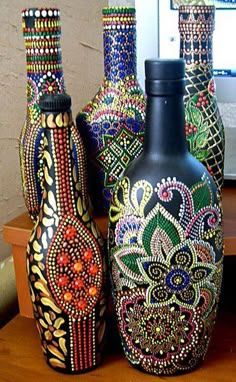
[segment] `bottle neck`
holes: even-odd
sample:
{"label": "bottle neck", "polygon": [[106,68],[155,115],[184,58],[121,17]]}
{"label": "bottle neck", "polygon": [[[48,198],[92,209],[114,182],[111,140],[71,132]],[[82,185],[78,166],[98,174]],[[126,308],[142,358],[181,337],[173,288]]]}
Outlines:
{"label": "bottle neck", "polygon": [[115,83],[119,81],[123,81],[128,77],[135,77],[136,79],[137,74],[136,51],[136,24],[135,9],[126,7],[112,7],[103,9],[103,34],[104,56],[104,70],[106,79]]}
{"label": "bottle neck", "polygon": [[186,63],[186,67],[190,65],[201,65],[201,64],[210,66],[212,68],[213,63],[212,58],[212,45],[214,26],[214,7],[210,6],[181,6],[179,9],[179,21],[180,43],[180,57],[184,59]]}
{"label": "bottle neck", "polygon": [[76,214],[76,200],[75,196],[77,192],[74,178],[72,177],[73,171],[73,163],[71,149],[71,136],[70,127],[72,123],[71,113],[64,112],[62,113],[45,113],[42,117],[42,125],[44,129],[44,175],[43,186],[45,198],[43,198],[44,202],[49,203],[54,208],[58,215],[64,215],[69,213]]}
{"label": "bottle neck", "polygon": [[48,34],[48,38],[42,37],[39,39],[34,36],[25,37],[26,59],[27,72],[27,76],[45,74],[49,73],[62,77],[63,73],[62,64],[62,55],[61,50],[60,37]]}
{"label": "bottle neck", "polygon": [[62,64],[62,57],[60,37],[61,37],[60,15],[59,10],[53,9],[30,9],[22,12],[22,23],[23,35],[25,40],[26,58],[28,85],[27,93],[31,95],[35,93],[35,85],[38,89],[39,97],[43,94],[58,93],[64,92],[64,80]]}
{"label": "bottle neck", "polygon": [[144,148],[143,152],[145,156],[148,156],[154,159],[167,156],[174,156],[185,155],[187,151],[187,146],[184,131],[184,111],[183,96],[178,95],[172,96],[154,96],[148,95],[147,98],[146,117],[145,134]]}

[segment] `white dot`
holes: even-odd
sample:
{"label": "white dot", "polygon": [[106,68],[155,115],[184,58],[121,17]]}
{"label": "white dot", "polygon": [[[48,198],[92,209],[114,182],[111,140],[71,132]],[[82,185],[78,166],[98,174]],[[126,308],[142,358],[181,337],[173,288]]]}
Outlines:
{"label": "white dot", "polygon": [[35,16],[38,17],[40,17],[40,11],[38,10],[35,11]]}
{"label": "white dot", "polygon": [[46,47],[45,51],[48,55],[49,52],[49,49],[47,48]]}
{"label": "white dot", "polygon": [[33,10],[30,10],[29,14],[31,15],[29,16],[33,16]]}
{"label": "white dot", "polygon": [[22,17],[24,17],[25,13],[23,11],[22,13]]}
{"label": "white dot", "polygon": [[48,78],[49,77],[51,76],[51,72],[49,70],[47,73]]}
{"label": "white dot", "polygon": [[28,11],[27,12],[26,10],[25,15],[28,16]]}
{"label": "white dot", "polygon": [[51,47],[50,52],[53,53],[53,48],[52,49]]}
{"label": "white dot", "polygon": [[57,14],[57,10],[54,10],[54,16],[57,16],[58,12]]}
{"label": "white dot", "polygon": [[44,51],[41,47],[40,52],[42,55],[44,52]]}
{"label": "white dot", "polygon": [[48,10],[48,15],[51,17],[53,14],[52,10]]}
{"label": "white dot", "polygon": [[42,16],[45,17],[47,16],[47,14],[46,10],[42,10]]}

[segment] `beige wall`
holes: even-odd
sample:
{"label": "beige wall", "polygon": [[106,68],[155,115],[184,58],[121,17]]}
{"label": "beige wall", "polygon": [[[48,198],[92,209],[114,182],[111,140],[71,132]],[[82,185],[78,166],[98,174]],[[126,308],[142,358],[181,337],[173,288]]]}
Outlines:
{"label": "beige wall", "polygon": [[0,251],[0,260],[5,258],[10,252],[10,246],[4,243],[2,239],[2,225],[15,217],[25,210],[24,203],[21,192],[21,184],[19,167],[18,140],[25,116],[26,104],[26,74],[24,42],[21,27],[21,10],[28,7],[58,7],[61,11],[62,33],[62,48],[64,72],[67,92],[72,96],[72,108],[74,117],[81,107],[85,105],[95,93],[102,79],[103,71],[102,36],[101,12],[103,7],[107,5],[107,0],[54,0],[48,1],[24,0],[1,0],[0,23],[1,27],[0,38],[0,131]]}

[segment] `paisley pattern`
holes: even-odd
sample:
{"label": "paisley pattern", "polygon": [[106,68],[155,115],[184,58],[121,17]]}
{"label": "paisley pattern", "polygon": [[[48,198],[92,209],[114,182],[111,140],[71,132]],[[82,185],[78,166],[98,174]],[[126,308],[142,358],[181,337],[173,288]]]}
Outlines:
{"label": "paisley pattern", "polygon": [[130,162],[140,154],[143,146],[144,132],[145,97],[136,77],[136,30],[135,9],[124,7],[108,7],[103,10],[104,67],[105,75],[103,82],[92,101],[79,113],[76,119],[77,128],[81,133],[86,148],[88,160],[88,172],[91,200],[96,214],[107,214],[114,186]]}
{"label": "paisley pattern", "polygon": [[[123,347],[128,360],[135,366],[148,372],[160,375],[168,375],[190,370],[199,364],[206,354],[214,323],[221,285],[222,273],[222,258],[223,248],[218,239],[219,234],[222,230],[221,212],[207,176],[204,173],[201,180],[190,188],[175,178],[162,179],[155,187],[143,179],[131,185],[128,177],[124,177],[117,183],[109,215],[109,253],[110,269],[113,282],[113,293]],[[147,206],[151,199],[157,201],[151,209]]]}
{"label": "paisley pattern", "polygon": [[[83,372],[95,367],[100,363],[104,340],[106,303],[104,291],[105,275],[106,268],[103,257],[103,239],[97,227],[89,215],[87,203],[82,194],[80,181],[75,170],[75,164],[72,158],[72,144],[70,130],[72,124],[71,115],[66,113],[42,114],[42,127],[44,131],[44,149],[43,153],[44,165],[44,186],[42,206],[40,211],[38,220],[32,232],[27,249],[27,268],[34,313],[41,338],[42,347],[47,361],[53,368],[70,373],[76,373]],[[84,158],[79,159],[84,163]]]}

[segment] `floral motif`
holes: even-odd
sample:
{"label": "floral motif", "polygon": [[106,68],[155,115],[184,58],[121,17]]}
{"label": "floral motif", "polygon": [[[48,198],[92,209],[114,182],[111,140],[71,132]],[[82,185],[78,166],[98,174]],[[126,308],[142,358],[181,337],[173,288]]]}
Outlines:
{"label": "floral motif", "polygon": [[[125,353],[130,362],[148,372],[160,375],[168,375],[190,370],[197,366],[205,356],[214,324],[221,284],[222,270],[222,244],[220,239],[222,235],[221,214],[218,204],[217,195],[213,193],[208,177],[204,174],[201,179],[190,188],[175,178],[160,179],[155,188],[145,180],[138,181],[131,188],[129,179],[125,176],[116,185],[110,210],[109,239],[111,274],[115,289],[114,298],[122,341]],[[151,204],[153,208],[147,208]]]}
{"label": "floral motif", "polygon": [[201,319],[199,309],[188,309],[180,307],[175,304],[158,308],[154,308],[145,304],[145,297],[135,292],[133,296],[125,295],[118,300],[118,309],[121,319],[121,326],[120,324],[121,333],[127,344],[126,353],[127,351],[136,358],[136,362],[141,365],[146,369],[151,360],[153,364],[156,368],[154,372],[161,375],[163,366],[167,368],[173,363],[183,362],[191,353],[200,341],[203,329],[203,323]]}
{"label": "floral motif", "polygon": [[69,216],[63,219],[52,241],[48,254],[46,265],[46,269],[53,296],[58,305],[65,312],[75,318],[88,315],[94,307],[98,300],[101,292],[102,280],[101,257],[97,243],[86,227],[82,226],[78,219]]}
{"label": "floral motif", "polygon": [[39,96],[43,95],[44,94],[49,94],[60,93],[62,92],[62,88],[61,84],[60,79],[50,72],[47,72],[49,73],[43,75],[43,77],[41,77],[38,84],[39,92]]}
{"label": "floral motif", "polygon": [[64,318],[59,317],[57,318],[54,312],[50,311],[49,312],[45,312],[44,317],[44,319],[42,318],[39,319],[39,322],[41,325],[45,330],[43,334],[46,340],[50,342],[52,341],[54,337],[58,338],[63,336],[67,333],[65,331],[60,329],[61,327],[65,322]]}
{"label": "floral motif", "polygon": [[[200,288],[206,284],[211,279],[216,267],[212,264],[199,261],[196,249],[191,241],[186,241],[175,247],[167,256],[165,260],[161,260],[161,256],[138,259],[138,264],[145,281],[147,280],[149,284],[146,294],[148,304],[166,305],[175,302],[183,306],[196,306],[200,298]],[[212,252],[212,249],[202,243],[201,244],[204,249]]]}

